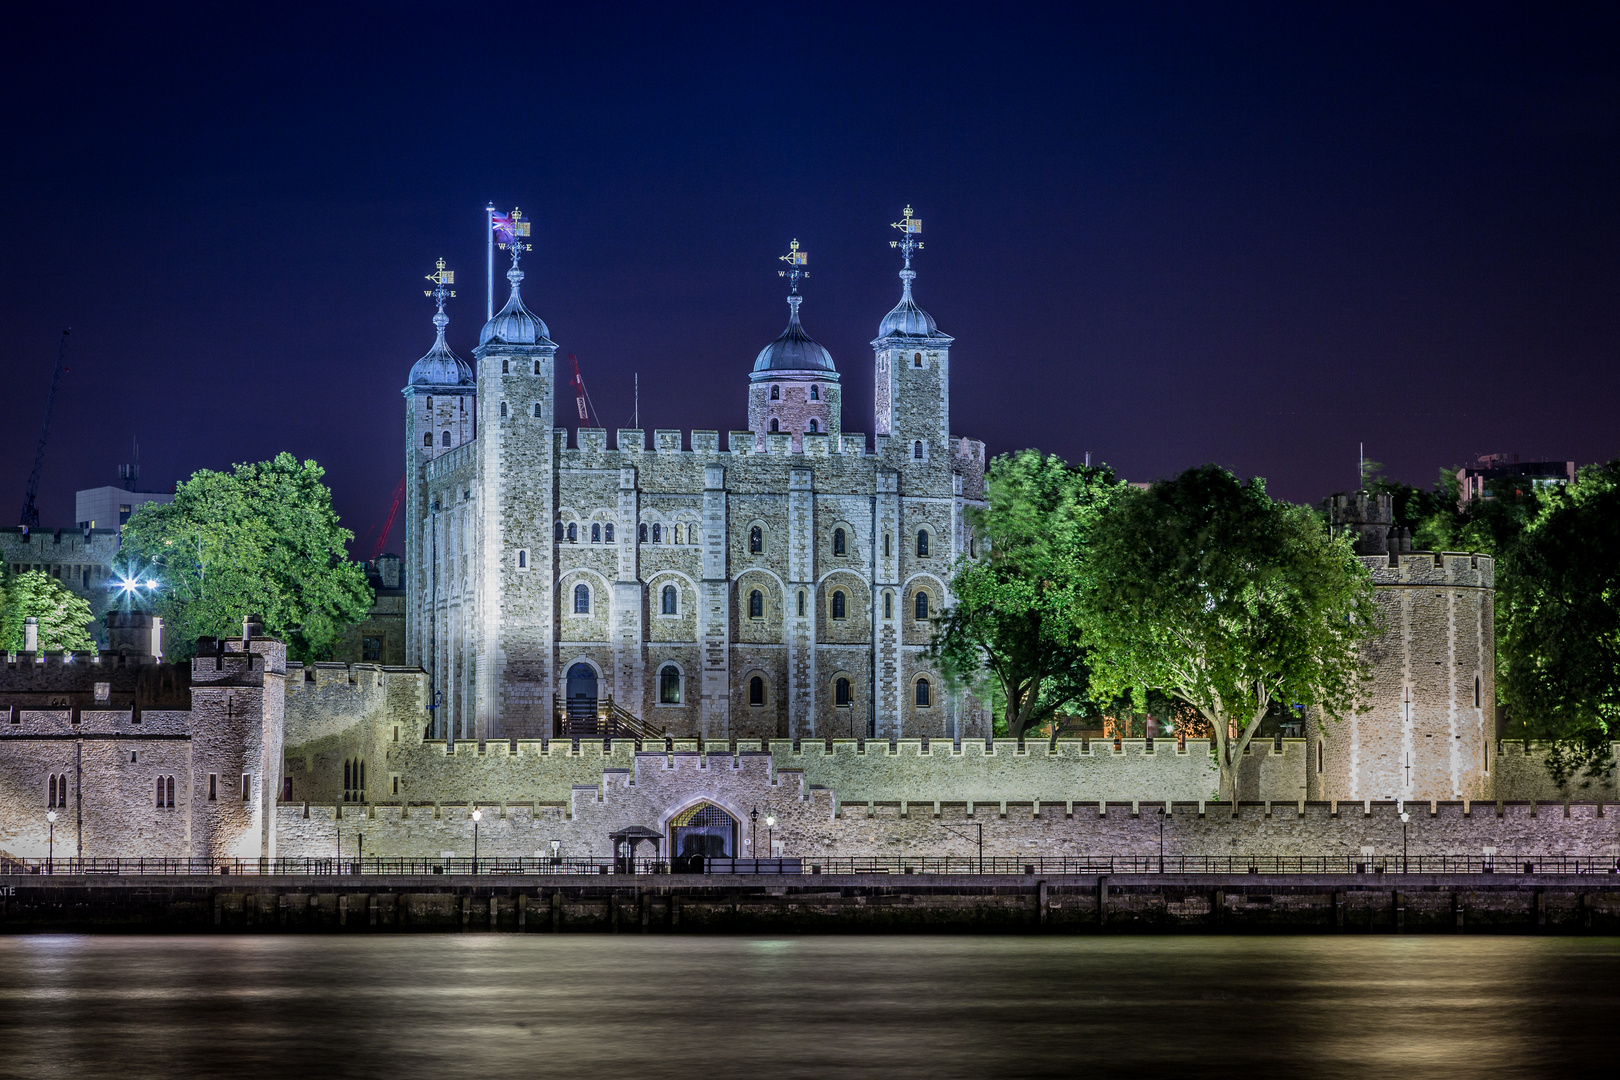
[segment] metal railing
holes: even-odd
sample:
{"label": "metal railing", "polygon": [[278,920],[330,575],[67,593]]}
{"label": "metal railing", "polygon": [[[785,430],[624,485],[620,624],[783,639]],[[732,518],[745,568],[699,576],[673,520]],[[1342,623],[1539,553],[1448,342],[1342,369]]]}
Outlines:
{"label": "metal railing", "polygon": [[1507,874],[1620,875],[1620,859],[1555,856],[1252,856],[1151,856],[983,857],[953,855],[830,858],[786,856],[780,858],[683,860],[580,857],[402,858],[397,857],[242,859],[130,858],[10,858],[0,862],[0,877],[23,875],[293,876],[378,875],[581,875],[689,873],[794,875],[809,874],[909,874],[1049,876],[1115,874],[1292,875]]}

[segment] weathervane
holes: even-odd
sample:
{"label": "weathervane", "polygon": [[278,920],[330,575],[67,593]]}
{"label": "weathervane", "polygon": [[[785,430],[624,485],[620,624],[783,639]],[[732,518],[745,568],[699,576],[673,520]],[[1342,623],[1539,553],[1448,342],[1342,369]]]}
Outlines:
{"label": "weathervane", "polygon": [[789,279],[792,294],[797,295],[798,289],[798,281],[809,276],[808,269],[800,269],[807,266],[807,253],[799,251],[799,242],[795,239],[791,241],[789,253],[778,258],[788,264],[790,269],[783,271],[778,271],[779,275]]}
{"label": "weathervane", "polygon": [[900,249],[905,260],[905,269],[909,270],[913,251],[923,249],[923,242],[914,238],[922,232],[922,223],[920,219],[913,217],[913,208],[908,205],[904,208],[902,221],[893,223],[891,227],[901,230],[903,235],[899,241],[890,241],[890,247]]}
{"label": "weathervane", "polygon": [[427,281],[434,283],[435,288],[431,290],[424,290],[424,296],[434,299],[437,306],[437,312],[433,320],[441,336],[449,320],[444,312],[446,299],[455,297],[455,291],[446,287],[454,284],[454,271],[446,269],[445,261],[442,257],[437,260],[435,273],[424,276]]}
{"label": "weathervane", "polygon": [[497,246],[511,252],[513,269],[517,268],[521,252],[532,250],[532,244],[524,242],[518,238],[527,237],[531,234],[531,223],[524,220],[520,209],[515,208],[509,215],[491,214],[491,220],[495,235],[498,239]]}

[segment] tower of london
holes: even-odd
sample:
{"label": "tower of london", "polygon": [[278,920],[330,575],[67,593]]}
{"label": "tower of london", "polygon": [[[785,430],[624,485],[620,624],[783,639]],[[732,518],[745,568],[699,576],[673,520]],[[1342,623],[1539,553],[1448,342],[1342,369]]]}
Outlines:
{"label": "tower of london", "polygon": [[900,300],[879,321],[873,344],[873,437],[845,430],[839,368],[802,322],[798,244],[789,255],[788,326],[757,355],[746,377],[747,428],[730,432],[658,430],[619,429],[611,447],[605,429],[553,427],[557,346],[545,321],[524,305],[518,244],[511,244],[510,299],[483,327],[470,364],[449,348],[441,302],[434,345],[410,370],[406,403],[406,662],[430,674],[434,735],[445,740],[550,737],[568,712],[593,712],[608,698],[656,732],[709,738],[965,736],[990,734],[985,710],[969,696],[950,694],[925,656],[933,624],[947,604],[951,564],[973,545],[964,511],[984,499],[984,446],[950,430],[951,338],[913,298],[916,220],[908,208],[897,247],[902,258]]}

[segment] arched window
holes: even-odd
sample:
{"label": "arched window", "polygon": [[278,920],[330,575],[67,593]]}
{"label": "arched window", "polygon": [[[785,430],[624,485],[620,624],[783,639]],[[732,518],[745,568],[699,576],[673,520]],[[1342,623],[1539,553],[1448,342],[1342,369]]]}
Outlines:
{"label": "arched window", "polygon": [[920,590],[916,593],[915,600],[915,618],[918,620],[926,620],[929,616],[929,596],[926,591]]}
{"label": "arched window", "polygon": [[889,592],[885,592],[883,598],[883,618],[888,619],[893,619],[893,594]]}
{"label": "arched window", "polygon": [[593,523],[591,527],[591,541],[598,544],[601,540],[601,529],[600,524]]}
{"label": "arched window", "polygon": [[925,678],[919,678],[915,685],[915,704],[919,707],[929,707],[931,703],[931,691],[929,681]]}
{"label": "arched window", "polygon": [[1474,707],[1479,708],[1481,704],[1481,678],[1476,676],[1474,700]]}
{"label": "arched window", "polygon": [[765,683],[762,677],[756,675],[750,679],[749,688],[749,705],[754,706],[763,706],[765,702]]}
{"label": "arched window", "polygon": [[519,569],[527,569],[526,558],[526,550],[519,550],[517,554],[517,565]]}
{"label": "arched window", "polygon": [[815,385],[810,386],[809,399],[813,401],[820,401],[819,392],[819,387]]}
{"label": "arched window", "polygon": [[499,416],[502,418],[506,418],[508,414],[508,409],[506,401],[501,401],[499,407]]}
{"label": "arched window", "polygon": [[661,592],[661,614],[674,615],[678,613],[678,591],[674,585],[665,585]]}
{"label": "arched window", "polygon": [[847,542],[845,529],[838,528],[833,531],[833,554],[836,556],[843,556],[847,555]]}
{"label": "arched window", "polygon": [[763,550],[763,546],[762,529],[758,525],[751,528],[749,536],[749,550],[751,554],[760,554]]}
{"label": "arched window", "polygon": [[673,537],[672,542],[677,545],[683,544],[683,530],[680,524],[673,525]]}
{"label": "arched window", "polygon": [[430,432],[424,434],[424,448],[430,448],[433,446],[433,438]]}
{"label": "arched window", "polygon": [[447,430],[442,432],[441,437],[441,447],[449,447],[451,444],[451,433]]}
{"label": "arched window", "polygon": [[1324,768],[1324,746],[1323,741],[1319,739],[1317,746],[1317,771],[1320,775]]}
{"label": "arched window", "polygon": [[883,539],[883,553],[885,557],[889,557],[891,554],[891,535],[885,532]]}
{"label": "arched window", "polygon": [[555,523],[554,531],[555,540],[559,542],[564,539],[564,525],[560,520]]}
{"label": "arched window", "polygon": [[613,543],[615,539],[614,525],[612,523],[604,524],[604,540],[608,543]]}
{"label": "arched window", "polygon": [[161,776],[156,779],[156,807],[160,808],[164,807],[165,785],[165,779]]}
{"label": "arched window", "polygon": [[842,619],[846,617],[847,611],[846,609],[847,605],[846,594],[841,590],[835,590],[832,594],[831,600],[832,618],[837,619]]}
{"label": "arched window", "polygon": [[809,427],[808,429],[809,433],[818,433],[819,431],[818,421],[813,418],[809,422]]}
{"label": "arched window", "polygon": [[780,387],[773,385],[770,390],[770,400],[780,400]]}
{"label": "arched window", "polygon": [[[502,364],[502,374],[509,374],[509,360],[503,357]],[[504,413],[504,406],[503,408],[503,415]]]}
{"label": "arched window", "polygon": [[660,523],[654,523],[652,526],[652,542],[655,544],[662,542],[662,528]]}
{"label": "arched window", "polygon": [[638,528],[638,538],[640,543],[648,543],[648,527],[646,523],[641,523]]}
{"label": "arched window", "polygon": [[534,362],[534,367],[533,374],[537,376],[542,374],[540,361],[537,358]]}
{"label": "arched window", "polygon": [[779,432],[779,421],[775,418],[771,418],[769,432],[775,433]]}
{"label": "arched window", "polygon": [[50,774],[48,782],[48,800],[47,804],[48,808],[55,808],[57,805],[57,779],[56,774]]}
{"label": "arched window", "polygon": [[917,533],[916,548],[916,553],[918,557],[927,557],[929,554],[929,535],[926,529],[922,529]]}
{"label": "arched window", "polygon": [[585,583],[577,584],[573,592],[574,599],[573,608],[575,613],[588,614],[590,610],[590,589]]}
{"label": "arched window", "polygon": [[913,366],[917,368],[922,368],[922,357],[920,352],[914,354]]}
{"label": "arched window", "polygon": [[566,537],[569,542],[577,542],[578,537],[576,524],[571,522],[567,525],[566,532]]}
{"label": "arched window", "polygon": [[849,679],[840,677],[836,680],[834,686],[834,701],[835,707],[851,707],[851,687]]}
{"label": "arched window", "polygon": [[913,453],[914,460],[922,460],[924,456],[923,442],[919,440],[914,442]]}
{"label": "arched window", "polygon": [[673,664],[667,664],[660,669],[659,676],[659,699],[661,704],[680,704],[682,700],[681,674],[679,669]]}
{"label": "arched window", "polygon": [[804,590],[800,590],[797,594],[797,615],[801,617],[806,616],[806,602],[807,598]]}
{"label": "arched window", "polygon": [[533,412],[534,418],[541,418],[542,414],[542,408],[541,403],[534,403],[533,408]]}
{"label": "arched window", "polygon": [[750,592],[749,597],[749,618],[763,618],[763,593],[756,589]]}
{"label": "arched window", "polygon": [[172,808],[175,806],[175,779],[171,774],[166,781],[166,808]]}

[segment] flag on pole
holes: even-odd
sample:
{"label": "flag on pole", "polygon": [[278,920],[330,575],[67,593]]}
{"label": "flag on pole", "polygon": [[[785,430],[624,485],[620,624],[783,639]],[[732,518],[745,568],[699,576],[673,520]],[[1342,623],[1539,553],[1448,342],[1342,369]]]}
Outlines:
{"label": "flag on pole", "polygon": [[496,212],[491,214],[490,220],[495,233],[502,243],[512,242],[516,236],[530,236],[530,223],[510,215]]}

